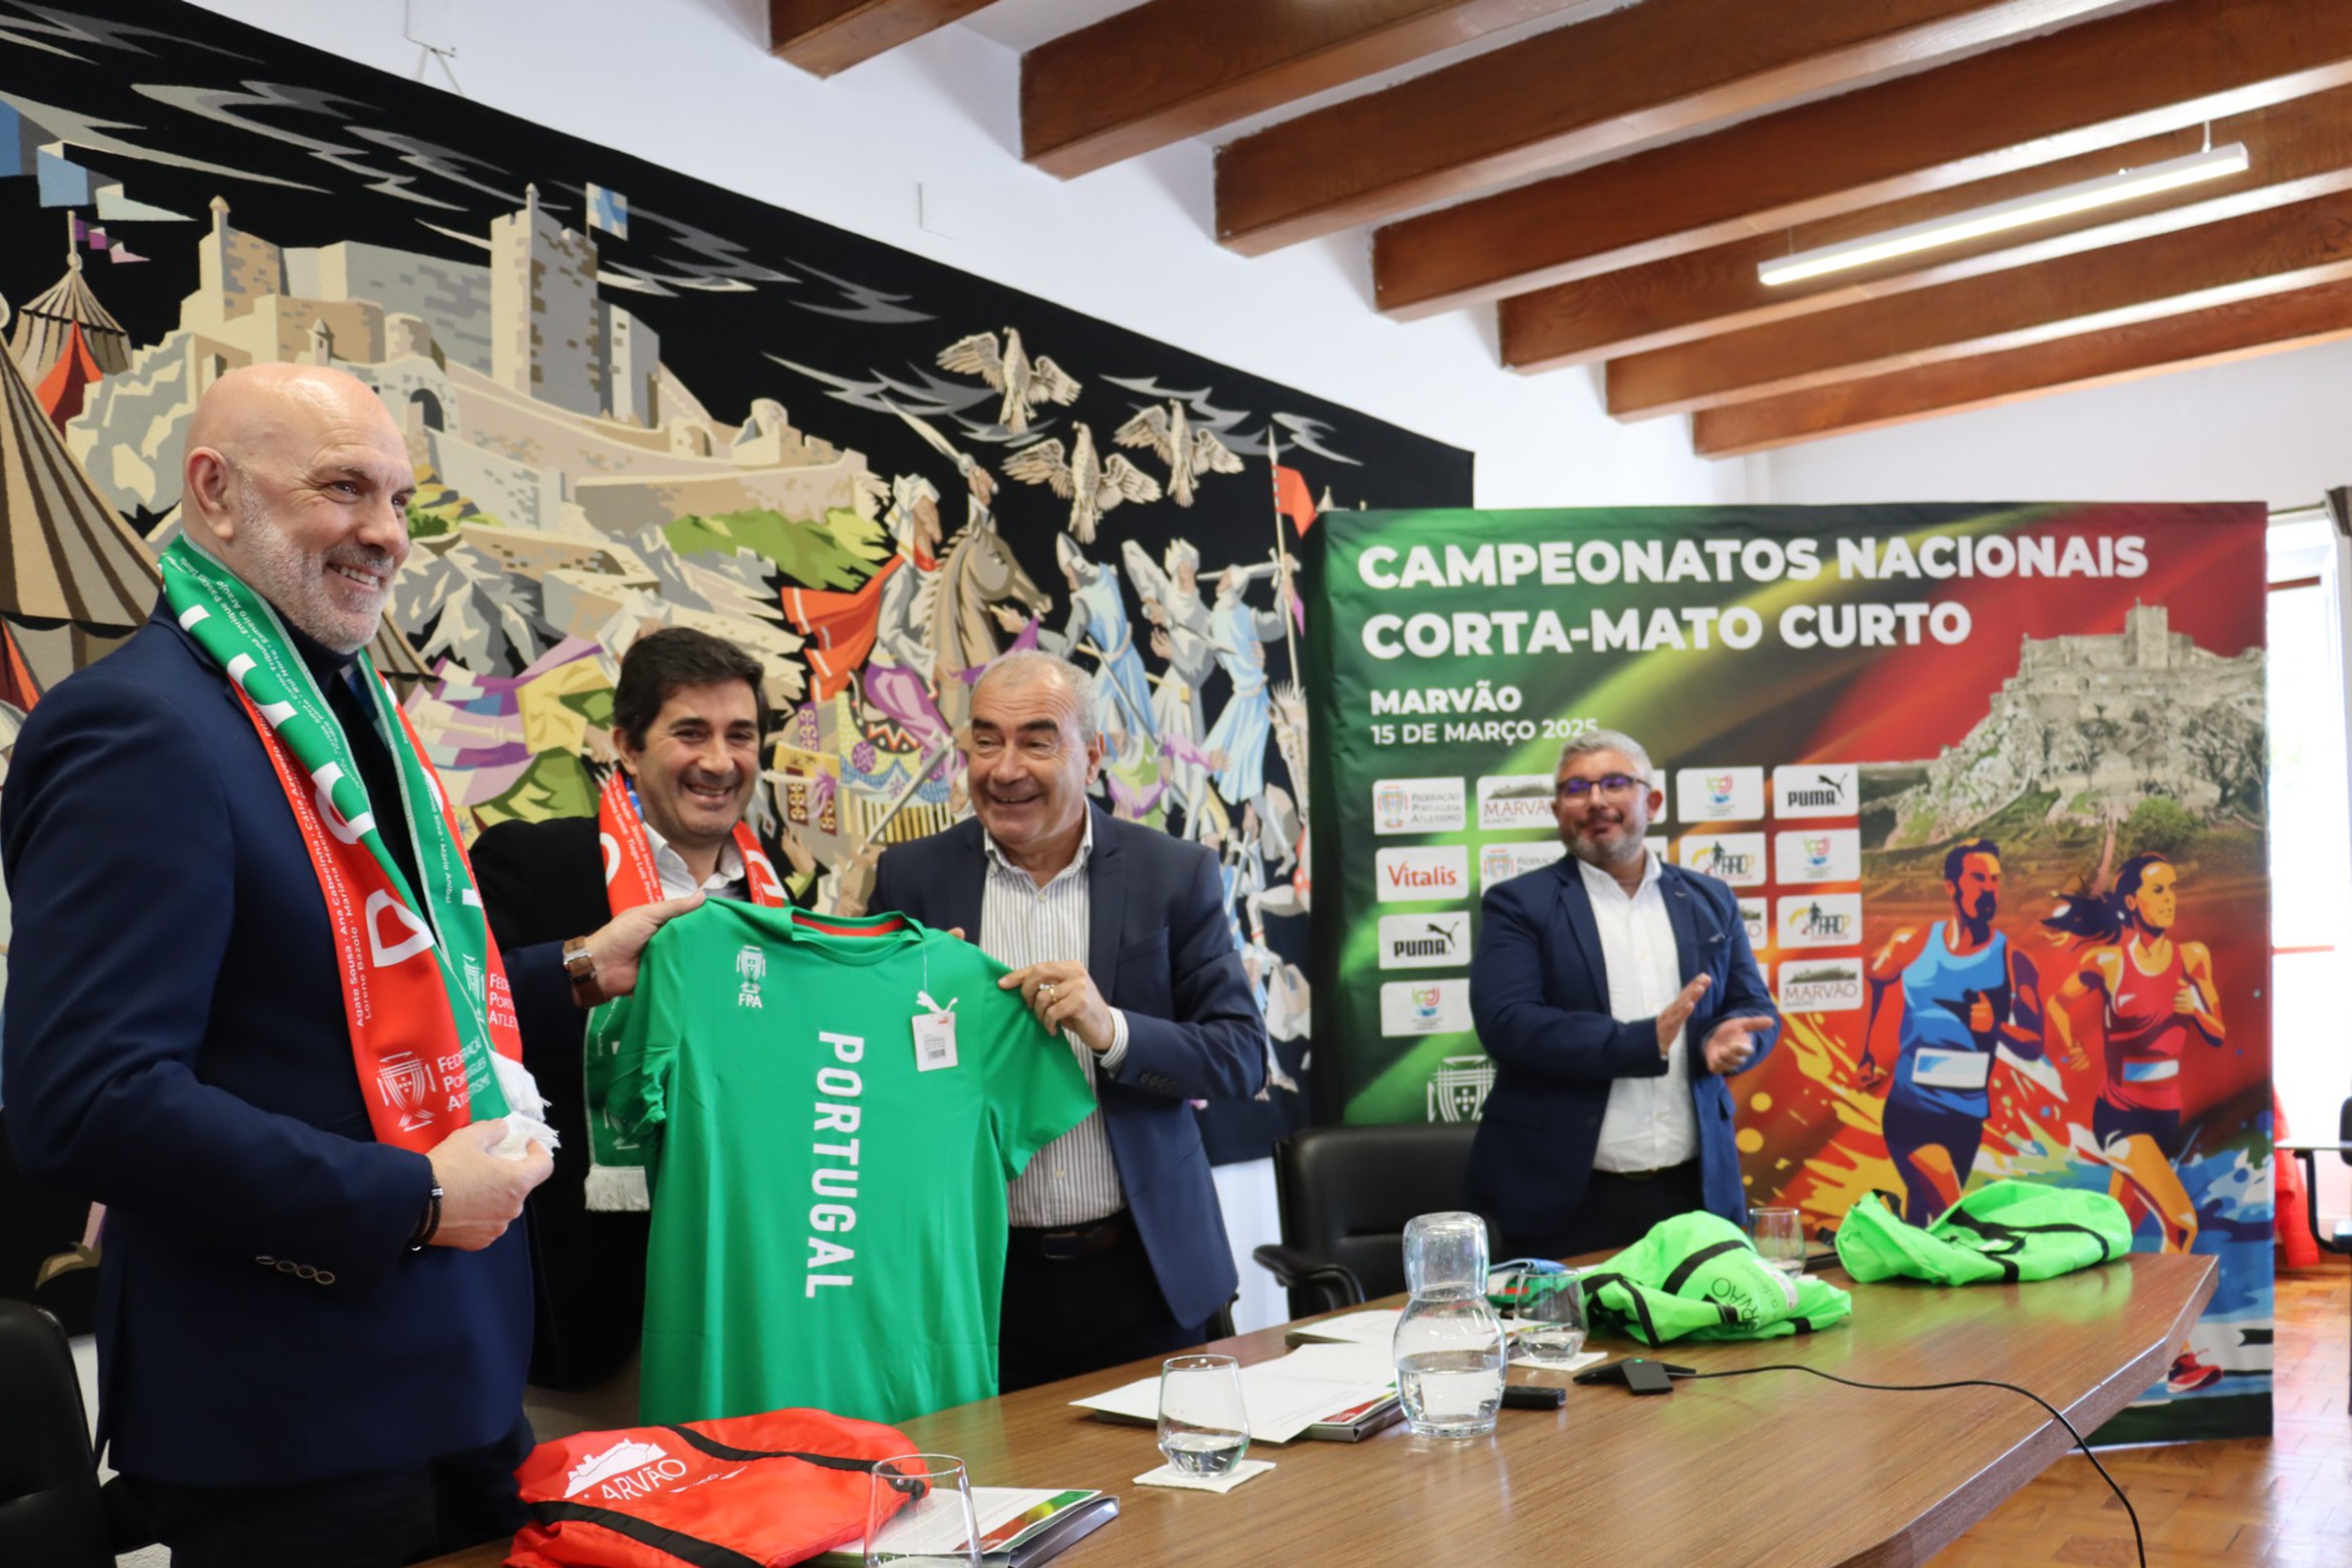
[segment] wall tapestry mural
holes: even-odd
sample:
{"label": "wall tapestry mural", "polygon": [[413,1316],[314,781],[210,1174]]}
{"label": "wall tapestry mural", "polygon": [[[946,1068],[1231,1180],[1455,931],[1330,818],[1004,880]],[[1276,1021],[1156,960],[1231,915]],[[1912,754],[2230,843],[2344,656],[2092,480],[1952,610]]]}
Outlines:
{"label": "wall tapestry mural", "polygon": [[[978,671],[1005,649],[1044,646],[1100,674],[1106,809],[1211,844],[1224,860],[1234,937],[1264,996],[1278,1061],[1269,1100],[1203,1112],[1213,1157],[1247,1158],[1304,1116],[1308,1047],[1306,725],[1295,660],[1314,637],[1286,551],[1322,509],[1466,505],[1470,454],[978,278],[182,5],[0,4],[0,749],[45,689],[130,635],[153,604],[156,553],[176,532],[184,433],[195,396],[225,370],[263,360],[337,363],[376,387],[404,427],[422,486],[408,517],[415,542],[375,652],[471,826],[595,811],[618,656],[647,628],[691,625],[736,639],[761,659],[779,721],[759,802],[822,908],[858,905],[882,847],[948,826],[966,809],[953,733]],[[28,1190],[0,1163],[0,1293],[38,1298],[79,1327],[93,1279],[98,1219],[77,1196]]]}

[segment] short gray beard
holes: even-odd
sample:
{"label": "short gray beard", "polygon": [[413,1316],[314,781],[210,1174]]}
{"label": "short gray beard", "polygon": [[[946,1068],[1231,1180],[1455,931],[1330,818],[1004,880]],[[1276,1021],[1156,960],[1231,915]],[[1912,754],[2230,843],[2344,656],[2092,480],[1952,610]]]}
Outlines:
{"label": "short gray beard", "polygon": [[308,559],[263,508],[256,489],[240,476],[239,510],[247,581],[292,625],[331,650],[344,655],[354,655],[374,638],[382,621],[381,611],[371,617],[364,631],[358,631],[328,596],[322,578],[327,564]]}
{"label": "short gray beard", "polygon": [[1647,851],[1646,838],[1637,837],[1625,839],[1613,852],[1580,837],[1569,843],[1570,853],[1580,861],[1606,870],[1624,865]]}

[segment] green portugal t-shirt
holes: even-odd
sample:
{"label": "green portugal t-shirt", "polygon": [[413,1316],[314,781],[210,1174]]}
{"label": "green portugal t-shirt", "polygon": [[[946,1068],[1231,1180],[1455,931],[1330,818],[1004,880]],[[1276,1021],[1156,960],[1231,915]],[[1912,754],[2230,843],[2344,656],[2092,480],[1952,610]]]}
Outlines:
{"label": "green portugal t-shirt", "polygon": [[[1096,1101],[1067,1046],[1038,1026],[1015,993],[998,989],[1004,968],[969,944],[900,917],[825,918],[715,900],[664,926],[647,948],[615,1067],[614,1115],[652,1145],[653,1205],[642,1363],[641,1420],[666,1424],[804,1405],[886,1424],[994,1394],[1008,1184],[1037,1151],[1092,1111]],[[937,1023],[917,1024],[942,1010],[954,1019],[944,1047]]]}

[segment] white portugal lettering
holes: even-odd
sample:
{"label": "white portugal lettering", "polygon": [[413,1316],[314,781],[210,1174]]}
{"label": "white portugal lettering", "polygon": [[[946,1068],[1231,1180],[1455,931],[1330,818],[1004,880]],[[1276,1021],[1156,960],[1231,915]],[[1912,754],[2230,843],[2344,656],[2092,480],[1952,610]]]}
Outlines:
{"label": "white portugal lettering", "polygon": [[[814,1300],[822,1289],[852,1287],[856,1277],[844,1267],[854,1262],[856,1249],[826,1237],[846,1234],[856,1227],[861,1140],[854,1136],[813,1142],[812,1192],[822,1200],[809,1210],[810,1235],[804,1277],[804,1297]],[[814,1131],[818,1133],[855,1133],[862,1119],[862,1076],[849,1067],[829,1065],[819,1068],[814,1079],[821,1098],[814,1103]],[[840,1064],[862,1062],[866,1044],[863,1037],[820,1031],[818,1037]]]}

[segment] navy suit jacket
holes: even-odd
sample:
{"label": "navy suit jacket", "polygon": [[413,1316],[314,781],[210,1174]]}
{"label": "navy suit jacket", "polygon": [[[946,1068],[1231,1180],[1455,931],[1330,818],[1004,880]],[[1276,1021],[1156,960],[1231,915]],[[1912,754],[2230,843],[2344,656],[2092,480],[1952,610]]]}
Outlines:
{"label": "navy suit jacket", "polygon": [[[1591,899],[1576,859],[1565,859],[1490,887],[1482,902],[1482,923],[1472,962],[1470,993],[1478,1037],[1497,1069],[1474,1142],[1468,1173],[1468,1207],[1496,1218],[1507,1237],[1555,1237],[1568,1231],[1583,1200],[1612,1080],[1663,1075],[1668,1065],[1658,1050],[1654,1017],[1621,1023],[1610,1014],[1608,981]],[[1726,1017],[1772,1016],[1777,1026],[1752,1037],[1759,1063],[1778,1037],[1777,1011],[1763,983],[1731,889],[1717,879],[1669,865],[1661,868],[1661,891],[1675,935],[1682,984],[1706,973],[1712,981],[1686,1024],[1687,1053],[1706,1208],[1744,1225],[1746,1205],[1734,1136],[1732,1101],[1723,1079],[1706,1070],[1702,1048],[1706,1035]]]}
{"label": "navy suit jacket", "polygon": [[[5,1043],[5,1114],[17,1159],[29,1175],[93,1195],[107,1205],[100,1293],[100,1424],[116,1468],[147,1479],[205,1486],[276,1485],[399,1467],[497,1441],[517,1421],[530,1341],[530,1259],[520,1226],[483,1252],[406,1248],[432,1183],[425,1157],[375,1142],[352,1057],[327,910],[299,831],[266,752],[227,680],[160,608],[125,647],[44,695],[24,727],[0,802],[0,840],[16,910]],[[524,1018],[569,1004],[556,948],[506,955]]]}
{"label": "navy suit jacket", "polygon": [[[1129,1047],[1116,1077],[1097,1074],[1097,1092],[1112,1152],[1131,1215],[1171,1314],[1181,1324],[1199,1324],[1227,1304],[1239,1286],[1207,1158],[1189,1100],[1248,1099],[1264,1084],[1266,1045],[1264,1026],[1225,917],[1218,863],[1204,847],[1108,816],[1092,805],[1094,843],[1087,868],[1091,920],[1087,970],[1108,1004],[1127,1013]],[[871,909],[902,912],[927,925],[979,938],[987,862],[981,823],[969,819],[937,836],[895,847],[878,863]]]}

